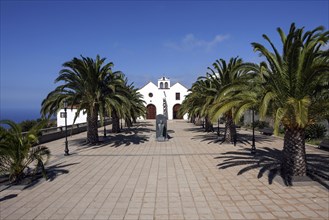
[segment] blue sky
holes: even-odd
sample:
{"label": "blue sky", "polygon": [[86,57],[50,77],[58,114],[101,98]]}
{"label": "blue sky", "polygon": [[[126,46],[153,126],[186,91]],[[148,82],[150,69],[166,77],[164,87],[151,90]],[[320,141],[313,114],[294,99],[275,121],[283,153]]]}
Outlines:
{"label": "blue sky", "polygon": [[11,109],[28,109],[39,110],[42,100],[59,84],[54,84],[54,80],[57,76],[62,64],[80,55],[94,57],[98,54],[115,63],[114,70],[123,70],[130,82],[134,82],[137,87],[141,87],[149,81],[155,81],[162,76],[167,76],[174,82],[179,82],[188,87],[201,75],[205,74],[208,67],[217,59],[222,58],[227,59],[238,56],[247,61],[258,62],[262,59],[252,50],[251,42],[267,43],[262,39],[262,34],[266,34],[278,45],[278,35],[275,28],[281,27],[287,32],[291,23],[295,22],[298,27],[304,26],[308,30],[323,24],[328,31],[329,14],[328,1],[189,1],[58,1],[29,1],[1,0],[1,94],[0,111],[7,111]]}

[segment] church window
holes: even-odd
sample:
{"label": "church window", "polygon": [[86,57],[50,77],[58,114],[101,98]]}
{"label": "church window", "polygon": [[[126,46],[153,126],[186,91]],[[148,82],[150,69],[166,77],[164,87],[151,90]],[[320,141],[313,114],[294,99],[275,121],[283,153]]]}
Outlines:
{"label": "church window", "polygon": [[180,93],[176,93],[176,100],[180,100]]}
{"label": "church window", "polygon": [[168,82],[165,82],[165,88],[168,89]]}
{"label": "church window", "polygon": [[163,82],[160,82],[160,89],[163,89]]}

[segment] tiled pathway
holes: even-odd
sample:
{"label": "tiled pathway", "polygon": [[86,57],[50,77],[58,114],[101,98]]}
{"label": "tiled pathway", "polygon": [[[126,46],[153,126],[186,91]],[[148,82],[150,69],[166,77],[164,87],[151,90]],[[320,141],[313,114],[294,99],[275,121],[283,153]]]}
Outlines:
{"label": "tiled pathway", "polygon": [[[12,188],[2,190],[0,196],[0,219],[178,219],[290,219],[294,218],[315,219],[329,219],[329,195],[328,190],[316,184],[310,184],[303,186],[286,187],[275,181],[270,185],[266,176],[257,179],[258,170],[253,170],[241,175],[236,174],[242,167],[218,169],[216,165],[223,161],[214,158],[222,153],[251,147],[240,143],[236,146],[211,142],[212,135],[201,132],[199,128],[189,123],[182,121],[168,121],[170,140],[166,142],[155,142],[154,121],[140,122],[138,128],[129,133],[123,133],[114,137],[111,133],[108,143],[94,147],[82,146],[81,142],[86,134],[82,133],[69,138],[70,152],[73,154],[67,157],[62,156],[64,148],[64,139],[45,144],[52,152],[52,157],[49,165],[55,174],[51,181],[43,181],[33,187],[24,190]],[[274,138],[264,139],[257,143],[257,147],[282,147],[282,141]]]}

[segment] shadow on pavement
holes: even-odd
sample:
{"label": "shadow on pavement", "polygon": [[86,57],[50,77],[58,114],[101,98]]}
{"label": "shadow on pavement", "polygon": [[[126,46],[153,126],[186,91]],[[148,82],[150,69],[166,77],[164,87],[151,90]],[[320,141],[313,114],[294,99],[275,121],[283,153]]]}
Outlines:
{"label": "shadow on pavement", "polygon": [[100,142],[100,144],[92,146],[91,146],[93,149],[96,148],[107,146],[113,147],[128,146],[132,144],[137,145],[145,142],[149,140],[149,137],[142,135],[132,134],[130,135],[117,134],[113,136],[107,136],[104,140],[103,138],[103,142]]}
{"label": "shadow on pavement", "polygon": [[[282,163],[283,159],[281,150],[266,147],[264,148],[256,150],[256,154],[252,155],[249,149],[242,149],[238,151],[234,151],[222,153],[222,156],[215,157],[214,159],[224,160],[217,165],[219,169],[226,169],[232,167],[238,166],[245,165],[236,175],[240,175],[244,173],[253,169],[259,169],[257,178],[261,178],[267,172],[269,185],[270,183],[271,185],[276,176],[280,176],[285,185],[289,186],[299,181],[304,181],[293,177],[285,176],[281,171]],[[319,183],[326,188],[329,189],[329,155],[317,154],[306,154],[307,164],[307,176],[311,179]]]}
{"label": "shadow on pavement", "polygon": [[[224,129],[220,129],[219,132],[211,132],[205,133],[207,132],[201,131],[205,134],[196,135],[192,138],[191,139],[197,140],[201,140],[201,142],[209,141],[208,142],[208,144],[213,143],[217,143],[222,144],[224,139]],[[237,144],[242,143],[240,144],[247,145],[251,145],[252,139],[252,134],[241,134],[237,133]],[[261,143],[265,141],[269,141],[274,140],[273,137],[264,135],[257,135],[256,134],[255,139],[257,143]]]}
{"label": "shadow on pavement", "polygon": [[[94,149],[108,146],[118,148],[116,147],[135,145],[141,144],[146,142],[148,142],[153,133],[154,137],[156,133],[155,127],[155,123],[149,122],[136,122],[133,127],[127,128],[122,129],[120,133],[112,133],[108,129],[106,133],[106,138],[102,130],[99,130],[99,140],[98,144],[94,145],[89,144],[86,140],[86,138],[81,138],[70,140],[69,145],[77,145],[77,152],[82,150],[89,149]],[[168,139],[174,138],[170,134],[175,133],[175,130],[168,130]]]}
{"label": "shadow on pavement", "polygon": [[[46,167],[46,169],[47,181],[51,182],[52,181],[57,177],[60,175],[69,173],[70,172],[66,169],[64,169],[62,168],[70,166],[75,165],[80,163],[73,163],[65,164],[59,163],[54,165]],[[46,181],[41,173],[38,173],[29,184],[24,187],[23,190],[27,189],[32,188],[38,184],[44,181]]]}
{"label": "shadow on pavement", "polygon": [[[238,132],[237,141],[239,142],[244,144],[244,145],[248,144],[251,145],[252,141],[252,134],[239,134]],[[271,136],[265,135],[255,135],[255,140],[257,143],[261,143],[266,141],[267,142],[273,140],[275,140],[275,138]]]}
{"label": "shadow on pavement", "polygon": [[146,121],[142,121],[140,122],[135,123],[133,124],[137,127],[144,127],[155,126],[155,121],[153,122]]}
{"label": "shadow on pavement", "polygon": [[197,127],[189,128],[185,128],[184,131],[192,132],[197,133],[201,132],[205,132],[205,129],[199,126],[195,126]]}
{"label": "shadow on pavement", "polygon": [[122,129],[120,133],[112,133],[109,129],[106,133],[106,137],[105,138],[101,129],[99,132],[99,140],[98,144],[94,145],[89,144],[86,140],[86,138],[81,138],[73,140],[70,141],[70,144],[75,145],[79,146],[78,147],[77,151],[90,148],[93,149],[108,146],[113,147],[128,146],[132,144],[137,145],[145,142],[149,140],[149,137],[152,132],[155,134],[155,130],[148,128],[153,125],[152,123],[148,122],[137,122],[134,127]]}
{"label": "shadow on pavement", "polygon": [[0,197],[0,202],[10,199],[17,197],[17,194],[10,194],[6,196],[5,196],[1,198]]}
{"label": "shadow on pavement", "polygon": [[[40,171],[35,174],[31,173],[32,174],[27,174],[20,182],[16,183],[10,183],[8,179],[4,180],[0,183],[0,192],[7,189],[13,189],[22,190],[31,189],[38,185],[46,180],[42,174],[41,171]],[[69,171],[62,168],[78,164],[80,163],[75,163],[65,164],[61,165],[61,163],[50,166],[47,166],[46,169],[47,181],[53,181],[56,177],[60,175],[69,173]]]}
{"label": "shadow on pavement", "polygon": [[70,172],[66,169],[63,169],[63,168],[79,164],[80,163],[73,163],[65,164],[60,163],[47,167],[47,181],[53,181],[56,177],[60,175],[69,173]]}

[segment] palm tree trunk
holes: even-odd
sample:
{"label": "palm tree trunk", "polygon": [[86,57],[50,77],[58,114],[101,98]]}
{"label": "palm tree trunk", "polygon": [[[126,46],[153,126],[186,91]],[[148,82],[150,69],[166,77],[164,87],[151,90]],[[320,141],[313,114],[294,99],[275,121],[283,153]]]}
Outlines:
{"label": "palm tree trunk", "polygon": [[191,123],[195,123],[195,118],[196,117],[192,116],[191,115],[189,123],[190,122]]}
{"label": "palm tree trunk", "polygon": [[98,113],[97,109],[94,109],[92,114],[89,112],[87,112],[87,142],[91,144],[95,144],[98,143],[98,123],[97,125],[98,119]]}
{"label": "palm tree trunk", "polygon": [[197,117],[194,123],[194,124],[198,126],[202,125],[203,126],[202,118],[198,117]]}
{"label": "palm tree trunk", "polygon": [[131,119],[130,118],[126,118],[125,122],[127,127],[129,128],[132,127],[133,123]]}
{"label": "palm tree trunk", "polygon": [[205,132],[209,132],[213,131],[212,123],[211,122],[208,117],[205,117]]}
{"label": "palm tree trunk", "polygon": [[286,129],[284,137],[283,158],[283,163],[282,168],[283,174],[284,176],[289,178],[289,179],[295,176],[306,176],[306,163],[305,140],[305,129]]}
{"label": "palm tree trunk", "polygon": [[232,115],[231,113],[227,113],[225,116],[226,120],[225,127],[224,142],[229,143],[235,143],[236,135],[236,129],[235,125],[233,121]]}
{"label": "palm tree trunk", "polygon": [[120,121],[116,111],[114,110],[113,109],[112,116],[112,132],[115,133],[119,133],[120,131]]}

